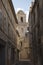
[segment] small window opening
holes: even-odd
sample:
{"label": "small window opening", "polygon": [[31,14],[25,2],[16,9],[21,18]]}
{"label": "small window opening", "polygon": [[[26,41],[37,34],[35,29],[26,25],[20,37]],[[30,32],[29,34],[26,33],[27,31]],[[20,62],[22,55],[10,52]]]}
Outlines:
{"label": "small window opening", "polygon": [[21,17],[21,22],[23,22],[23,17]]}

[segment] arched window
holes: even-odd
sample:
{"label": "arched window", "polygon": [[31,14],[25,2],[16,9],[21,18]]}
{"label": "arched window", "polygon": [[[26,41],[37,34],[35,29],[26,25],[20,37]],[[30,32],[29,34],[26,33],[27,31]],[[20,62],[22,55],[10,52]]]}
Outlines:
{"label": "arched window", "polygon": [[21,17],[21,22],[23,22],[23,17]]}

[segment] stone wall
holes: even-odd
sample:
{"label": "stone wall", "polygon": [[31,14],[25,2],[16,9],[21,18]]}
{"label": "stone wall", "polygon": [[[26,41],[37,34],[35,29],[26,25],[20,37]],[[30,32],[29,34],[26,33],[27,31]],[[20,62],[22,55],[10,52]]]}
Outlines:
{"label": "stone wall", "polygon": [[[17,33],[16,33],[17,18],[16,17],[15,11],[11,9],[13,9],[13,6],[12,6],[13,5],[11,0],[0,0],[0,46],[1,46],[0,49],[1,50],[1,47],[3,48],[3,44],[5,46],[5,64],[3,62],[4,61],[4,58],[2,58],[3,59],[3,61],[0,62],[1,63],[1,65],[12,65],[12,64],[15,64],[15,62],[17,60]],[[2,57],[0,56],[0,57]],[[0,59],[1,60],[1,58]],[[0,51],[1,52],[1,51]],[[3,52],[3,51],[2,51]],[[4,54],[3,54],[4,55]],[[1,62],[2,62],[2,63]],[[2,64],[3,63],[3,64]]]}
{"label": "stone wall", "polygon": [[42,1],[38,0],[40,1],[35,0],[34,4],[31,8],[31,10],[29,14],[29,26],[30,34],[30,38],[31,42],[30,40],[31,53],[31,58],[33,65],[43,65],[43,58],[42,60],[43,54],[43,50],[42,52],[43,48],[42,49],[43,45],[42,41],[43,39],[42,40],[43,36],[43,29],[42,31],[43,25],[42,27],[43,23],[42,20],[43,22],[42,15],[43,17],[43,13],[42,10],[43,12],[42,4],[43,6],[43,1],[41,0]]}

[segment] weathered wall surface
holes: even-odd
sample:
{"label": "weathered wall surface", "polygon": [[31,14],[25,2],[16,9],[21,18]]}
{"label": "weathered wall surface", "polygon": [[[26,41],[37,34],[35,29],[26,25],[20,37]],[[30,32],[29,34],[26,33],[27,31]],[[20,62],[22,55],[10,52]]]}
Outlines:
{"label": "weathered wall surface", "polygon": [[42,49],[43,45],[43,40],[42,42],[43,38],[43,28],[42,30],[43,26],[43,22],[41,21],[43,21],[42,17],[43,15],[43,11],[42,13],[43,9],[43,1],[41,0],[42,1],[38,0],[39,1],[35,0],[34,4],[31,8],[31,10],[29,14],[29,24],[30,36],[30,40],[31,52],[31,59],[34,65],[43,65],[43,50],[42,52],[43,48]]}
{"label": "weathered wall surface", "polygon": [[[16,33],[17,18],[16,17],[15,11],[13,10],[13,6],[12,5],[13,5],[11,0],[0,0],[0,50],[1,50],[1,47],[2,47],[2,49],[3,49],[2,52],[0,51],[1,54],[0,56],[0,60],[3,60],[1,62],[2,62],[1,65],[2,65],[3,62],[3,65],[12,65],[12,64],[15,64],[16,60],[17,60],[17,33]],[[1,55],[2,55],[4,58],[1,58]],[[5,50],[3,49],[3,46],[4,46]],[[3,54],[2,53],[3,53]],[[5,55],[5,56],[4,56]]]}

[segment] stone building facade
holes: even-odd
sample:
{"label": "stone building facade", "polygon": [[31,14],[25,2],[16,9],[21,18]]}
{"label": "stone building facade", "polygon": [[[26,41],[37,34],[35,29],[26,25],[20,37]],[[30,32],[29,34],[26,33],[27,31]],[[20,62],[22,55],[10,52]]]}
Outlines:
{"label": "stone building facade", "polygon": [[29,20],[29,32],[30,42],[30,46],[31,56],[31,60],[33,65],[43,65],[43,1],[41,0],[36,0],[34,1],[36,2],[32,3],[32,7],[30,7]]}
{"label": "stone building facade", "polygon": [[[20,9],[17,13],[17,17],[18,21],[17,30],[19,34],[18,41],[17,40],[18,44],[17,42],[18,46],[19,50],[20,50],[19,55],[19,60],[23,60],[21,61],[28,60],[29,59],[28,54],[29,46],[29,42],[27,33],[28,23],[26,23],[26,14],[21,10]],[[27,38],[26,39],[26,37],[27,37]]]}
{"label": "stone building facade", "polygon": [[0,65],[13,65],[14,64],[15,65],[15,63],[17,59],[17,36],[16,29],[15,28],[17,24],[17,20],[16,15],[14,10],[13,5],[11,0],[0,0]]}

